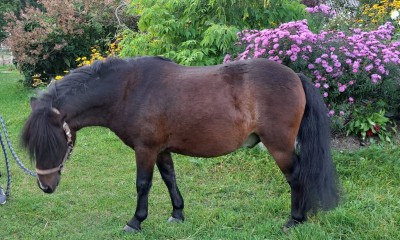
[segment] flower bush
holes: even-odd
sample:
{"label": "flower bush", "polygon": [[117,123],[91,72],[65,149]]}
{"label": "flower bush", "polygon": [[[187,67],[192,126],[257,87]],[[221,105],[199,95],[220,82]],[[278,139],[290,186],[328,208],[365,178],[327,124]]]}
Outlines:
{"label": "flower bush", "polygon": [[361,9],[362,11],[360,17],[361,22],[362,22],[368,25],[369,24],[381,24],[385,22],[390,20],[388,13],[389,13],[396,9],[400,9],[400,0],[382,0],[378,2],[380,3],[366,4],[362,5]]}
{"label": "flower bush", "polygon": [[[360,109],[356,109],[353,114],[354,118],[349,121],[347,131],[347,135],[353,134],[361,137],[362,141],[370,141],[374,137],[378,137],[382,141],[391,142],[392,133],[396,133],[396,125],[391,122],[389,118],[385,116],[385,111],[383,110],[371,112],[369,110],[367,115]],[[368,109],[368,103],[365,109]]]}
{"label": "flower bush", "polygon": [[28,85],[36,85],[35,79],[47,82],[56,75],[61,74],[67,69],[76,67],[75,60],[76,56],[88,55],[88,46],[101,45],[108,41],[107,36],[114,33],[116,29],[114,19],[114,10],[119,0],[102,0],[89,2],[85,0],[38,0],[39,8],[28,6],[18,15],[11,13],[5,15],[8,23],[5,29],[10,34],[6,41],[6,45],[10,47],[17,63],[18,67],[25,76],[25,83]]}
{"label": "flower bush", "polygon": [[[112,42],[108,44],[108,48],[106,51],[102,51],[100,47],[96,46],[92,47],[90,51],[90,55],[87,57],[85,56],[79,57],[75,60],[77,67],[80,67],[90,65],[96,61],[99,60],[105,60],[106,57],[114,57],[119,55],[121,50],[120,43],[121,39],[122,41],[122,36],[117,36],[117,38]],[[34,78],[34,86],[36,86],[47,85],[41,80],[39,75],[34,75],[33,80]],[[64,76],[62,75],[57,75],[53,80],[61,80]],[[68,70],[64,71],[65,74],[69,72]]]}
{"label": "flower bush", "polygon": [[400,57],[400,41],[391,42],[395,27],[389,22],[382,25],[376,30],[366,31],[359,29],[352,29],[350,34],[340,31],[322,31],[315,33],[310,31],[307,20],[281,24],[277,29],[251,30],[245,30],[238,33],[239,40],[236,45],[236,54],[225,56],[225,61],[263,57],[286,65],[298,72],[302,72],[310,77],[323,96],[329,109],[329,115],[334,116],[343,120],[349,118],[356,104],[366,100],[373,102],[378,99],[383,99],[386,103],[386,107],[390,111],[398,113],[400,100],[399,73]]}

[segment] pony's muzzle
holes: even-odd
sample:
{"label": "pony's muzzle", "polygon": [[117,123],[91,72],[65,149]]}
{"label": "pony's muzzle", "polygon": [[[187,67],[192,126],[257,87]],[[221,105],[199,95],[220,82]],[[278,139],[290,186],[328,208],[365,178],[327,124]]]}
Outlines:
{"label": "pony's muzzle", "polygon": [[[59,177],[53,178],[53,181],[50,181],[50,183],[46,183],[46,181],[41,181],[41,180],[38,176],[37,181],[37,183],[39,187],[43,192],[48,193],[53,193],[58,185],[59,181]],[[45,180],[47,180],[46,178]]]}
{"label": "pony's muzzle", "polygon": [[43,192],[48,193],[52,193],[55,191],[49,186],[41,183],[39,179],[37,179],[37,183],[39,187]]}

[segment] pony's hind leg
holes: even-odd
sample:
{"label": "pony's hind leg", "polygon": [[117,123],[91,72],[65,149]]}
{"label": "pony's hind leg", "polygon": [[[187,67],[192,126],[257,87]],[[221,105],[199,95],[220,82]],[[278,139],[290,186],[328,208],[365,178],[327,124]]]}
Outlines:
{"label": "pony's hind leg", "polygon": [[299,156],[293,152],[291,160],[292,164],[292,169],[290,174],[286,178],[291,188],[291,216],[288,222],[284,226],[284,230],[294,226],[307,220],[307,210],[308,212],[307,206],[304,205],[304,201],[302,199],[306,193],[305,194],[305,189],[300,180]]}
{"label": "pony's hind leg", "polygon": [[285,147],[278,147],[273,144],[263,141],[264,144],[273,157],[277,164],[280,169],[284,175],[291,189],[291,215],[289,220],[284,226],[284,230],[290,227],[292,227],[307,220],[306,211],[305,207],[301,203],[301,199],[303,196],[303,191],[304,189],[299,180],[299,170],[297,162],[300,160],[295,152],[294,145],[285,145]]}
{"label": "pony's hind leg", "polygon": [[172,215],[168,221],[171,222],[179,222],[184,220],[183,210],[184,206],[184,201],[179,190],[177,186],[174,167],[173,161],[170,152],[163,152],[158,155],[157,162],[157,166],[159,170],[163,180],[167,187],[169,192],[173,208]]}

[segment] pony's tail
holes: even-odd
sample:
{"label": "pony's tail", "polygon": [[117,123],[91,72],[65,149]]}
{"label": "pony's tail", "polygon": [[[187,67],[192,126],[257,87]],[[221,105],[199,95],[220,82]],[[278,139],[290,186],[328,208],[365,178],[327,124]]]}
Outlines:
{"label": "pony's tail", "polygon": [[338,179],[336,173],[335,167],[332,161],[330,147],[330,122],[328,116],[328,111],[324,103],[322,96],[305,75],[299,73],[306,97],[306,104],[303,119],[302,119],[298,135],[298,140],[300,147],[299,159],[295,165],[298,175],[299,182],[303,187],[304,195],[300,197],[300,205],[306,212],[310,210],[314,212],[319,209],[328,210],[337,206],[339,201]]}

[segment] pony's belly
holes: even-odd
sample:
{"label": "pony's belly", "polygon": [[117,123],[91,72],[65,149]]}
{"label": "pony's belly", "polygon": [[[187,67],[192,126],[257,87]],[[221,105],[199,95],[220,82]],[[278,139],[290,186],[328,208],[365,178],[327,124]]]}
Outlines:
{"label": "pony's belly", "polygon": [[185,138],[179,141],[179,144],[174,144],[170,147],[166,149],[167,151],[189,156],[200,157],[215,157],[225,155],[234,151],[241,147],[245,147],[252,148],[260,142],[259,136],[252,132],[248,137],[239,138],[235,138],[231,136],[215,138],[209,137],[211,138],[193,140]]}

